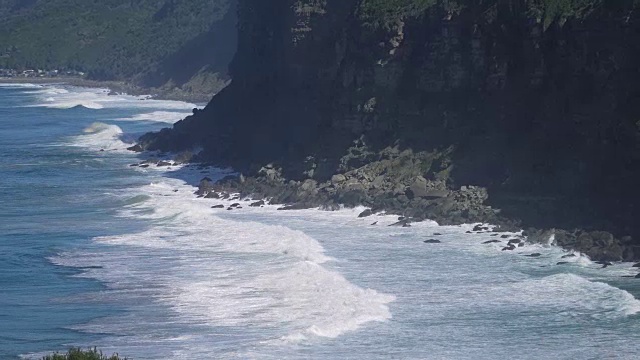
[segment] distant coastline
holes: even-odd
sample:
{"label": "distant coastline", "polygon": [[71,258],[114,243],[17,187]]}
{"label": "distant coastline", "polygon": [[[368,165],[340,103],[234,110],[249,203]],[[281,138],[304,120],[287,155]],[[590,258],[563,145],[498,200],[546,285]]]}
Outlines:
{"label": "distant coastline", "polygon": [[56,77],[0,77],[0,84],[62,84],[80,87],[95,88],[105,88],[114,93],[119,93],[131,95],[149,95],[155,99],[162,100],[167,100],[182,101],[196,103],[206,103],[210,101],[214,94],[206,94],[186,92],[179,89],[173,89],[169,90],[165,89],[149,88],[139,87],[123,81],[100,81],[74,76],[60,76]]}

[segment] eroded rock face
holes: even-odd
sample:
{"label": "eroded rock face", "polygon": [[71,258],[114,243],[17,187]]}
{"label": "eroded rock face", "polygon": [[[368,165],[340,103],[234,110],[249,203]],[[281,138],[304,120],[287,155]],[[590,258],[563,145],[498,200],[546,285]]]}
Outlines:
{"label": "eroded rock face", "polygon": [[[212,100],[204,110],[175,125],[173,129],[143,139],[141,147],[173,150],[198,144],[204,148],[203,157],[253,175],[264,163],[279,162],[279,167],[266,168],[261,176],[279,189],[278,199],[290,201],[360,203],[383,209],[401,209],[413,217],[441,219],[450,222],[495,220],[496,216],[521,220],[524,225],[541,228],[606,230],[618,237],[628,235],[640,240],[640,127],[640,102],[636,101],[640,90],[640,11],[634,1],[611,3],[587,0],[579,8],[552,8],[554,2],[526,1],[514,2],[502,1],[462,2],[454,11],[439,2],[406,2],[425,7],[399,7],[378,13],[368,0],[287,0],[275,3],[259,0],[241,0],[239,6],[239,47],[232,65],[233,83]],[[555,234],[557,243],[599,256],[616,257],[621,253],[608,236]],[[288,183],[289,179],[303,183],[310,178],[318,182],[317,194]],[[632,245],[622,244],[622,257],[636,256]],[[245,185],[271,194],[258,180]],[[608,249],[601,254],[591,248]]]}

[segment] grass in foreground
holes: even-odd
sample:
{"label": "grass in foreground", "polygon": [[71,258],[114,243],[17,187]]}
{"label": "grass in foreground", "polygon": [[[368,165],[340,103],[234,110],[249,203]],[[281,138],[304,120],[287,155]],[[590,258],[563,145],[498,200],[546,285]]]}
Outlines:
{"label": "grass in foreground", "polygon": [[127,358],[122,358],[115,354],[111,356],[105,356],[102,352],[97,350],[96,348],[87,350],[85,351],[79,348],[72,348],[65,354],[61,354],[57,353],[43,357],[42,360],[127,360]]}

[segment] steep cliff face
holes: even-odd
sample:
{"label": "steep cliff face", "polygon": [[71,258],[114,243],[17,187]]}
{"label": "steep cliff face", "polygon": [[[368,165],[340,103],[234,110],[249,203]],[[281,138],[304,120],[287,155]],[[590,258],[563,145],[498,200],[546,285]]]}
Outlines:
{"label": "steep cliff face", "polygon": [[201,112],[151,140],[150,147],[177,148],[200,143],[209,158],[243,168],[279,160],[292,178],[304,179],[301,163],[310,159],[326,171],[315,171],[314,178],[328,177],[342,165],[340,160],[356,138],[371,154],[388,146],[440,154],[437,161],[423,166],[423,177],[444,179],[450,187],[470,184],[488,187],[492,205],[502,208],[504,215],[517,217],[532,225],[607,229],[620,235],[633,234],[639,239],[640,169],[640,10],[635,1],[603,0],[436,1],[432,0],[242,0],[239,4],[239,46],[231,68],[234,81]]}

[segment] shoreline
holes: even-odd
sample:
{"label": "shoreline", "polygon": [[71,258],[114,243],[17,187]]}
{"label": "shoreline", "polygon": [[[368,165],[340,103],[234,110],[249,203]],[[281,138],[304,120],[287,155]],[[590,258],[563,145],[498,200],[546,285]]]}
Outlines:
{"label": "shoreline", "polygon": [[0,77],[0,84],[61,84],[79,87],[108,89],[112,92],[122,94],[135,96],[148,95],[155,100],[159,100],[182,101],[204,106],[210,101],[214,94],[190,94],[177,89],[169,91],[152,88],[145,88],[130,84],[124,81],[117,81],[113,80],[101,81],[77,77],[62,77],[9,78],[4,78]]}
{"label": "shoreline", "polygon": [[[197,189],[196,196],[210,199],[243,201],[247,199],[259,199],[246,204],[252,207],[260,207],[267,204],[279,206],[278,210],[298,210],[316,208],[323,210],[336,210],[342,207],[351,208],[362,206],[368,209],[359,214],[360,218],[372,217],[380,213],[398,216],[397,222],[389,226],[410,227],[413,222],[434,221],[442,226],[453,225],[475,225],[468,233],[506,233],[521,232],[523,241],[529,244],[553,245],[568,251],[574,251],[589,257],[592,261],[606,267],[615,262],[634,263],[640,260],[639,254],[627,250],[633,246],[625,238],[619,239],[609,232],[583,229],[538,228],[525,226],[520,220],[501,216],[499,209],[493,209],[484,203],[488,195],[486,189],[473,186],[464,186],[459,190],[446,189],[437,194],[434,189],[428,196],[417,196],[404,202],[386,198],[384,194],[368,194],[361,180],[356,186],[354,173],[336,174],[329,181],[323,182],[310,179],[302,181],[287,180],[281,175],[282,170],[269,165],[252,175],[237,173],[215,181],[207,177],[202,178],[199,184],[193,184]],[[159,160],[149,153],[148,160],[130,166],[146,167],[150,165],[167,166],[166,160]],[[181,163],[202,167],[216,166],[213,162],[201,161],[197,157],[188,161],[176,160]],[[517,242],[506,242],[502,251],[516,251],[521,245]],[[410,184],[407,190],[408,194],[417,193],[416,184]],[[139,144],[128,149],[134,151]]]}

